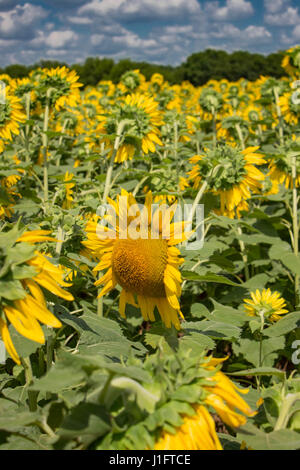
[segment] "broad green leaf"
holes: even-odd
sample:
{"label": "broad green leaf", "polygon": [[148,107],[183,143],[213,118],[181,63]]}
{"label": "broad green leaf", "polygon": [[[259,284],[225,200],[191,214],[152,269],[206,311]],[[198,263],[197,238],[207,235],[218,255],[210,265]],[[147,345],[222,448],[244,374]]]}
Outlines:
{"label": "broad green leaf", "polygon": [[90,313],[86,313],[80,317],[75,317],[65,311],[58,316],[61,321],[74,327],[74,329],[80,333],[80,339],[78,345],[78,349],[80,353],[90,355],[101,355],[105,354],[109,357],[119,358],[121,356],[128,356],[131,350],[132,350],[139,354],[147,352],[141,343],[135,343],[130,341],[124,336],[118,323],[112,320],[97,316],[96,314]]}
{"label": "broad green leaf", "polygon": [[243,284],[239,284],[234,282],[229,279],[225,278],[227,277],[216,275],[218,274],[209,273],[204,276],[202,276],[194,272],[190,271],[183,271],[182,274],[183,279],[190,280],[188,281],[206,282],[210,283],[223,284],[238,287],[244,287]]}
{"label": "broad green leaf", "polygon": [[[292,430],[288,429],[281,429],[283,430],[274,431],[270,433],[265,433],[258,431],[256,435],[245,435],[244,439],[247,445],[251,447],[254,450],[300,450],[300,434]],[[239,434],[240,439],[244,434]]]}
{"label": "broad green leaf", "polygon": [[230,375],[238,377],[249,376],[276,376],[280,378],[284,378],[285,376],[285,372],[275,368],[269,367],[262,367],[258,368],[248,369],[237,372],[230,373]]}
{"label": "broad green leaf", "polygon": [[116,377],[110,382],[110,386],[124,391],[129,394],[133,394],[135,397],[139,408],[148,412],[148,413],[152,413],[154,411],[156,403],[160,400],[160,396],[152,393],[141,385],[137,381],[127,377]]}
{"label": "broad green leaf", "polygon": [[238,355],[242,355],[247,361],[257,367],[261,364],[262,365],[268,366],[272,367],[275,359],[277,357],[274,353],[280,350],[283,350],[285,346],[285,336],[278,336],[280,337],[273,338],[263,339],[261,345],[261,354],[260,351],[260,346],[259,342],[252,339],[245,338],[241,339],[237,344],[233,344],[234,353]]}
{"label": "broad green leaf", "polygon": [[196,331],[202,334],[202,335],[206,335],[214,339],[226,338],[231,339],[236,339],[240,337],[241,331],[237,326],[228,324],[224,322],[215,321],[211,320],[205,320],[197,322],[182,322],[182,329],[189,333]]}
{"label": "broad green leaf", "polygon": [[[9,329],[10,335],[13,343],[20,357],[27,357],[36,352],[36,350],[42,346],[41,344],[34,341],[28,339],[23,336],[11,325],[10,324]],[[48,334],[47,333],[48,328],[46,326],[42,326],[42,327],[44,334]]]}
{"label": "broad green leaf", "polygon": [[25,298],[26,294],[26,292],[22,286],[21,282],[19,280],[15,280],[13,281],[0,281],[0,297],[1,297],[8,300],[16,300],[20,299]]}
{"label": "broad green leaf", "polygon": [[275,324],[264,330],[264,335],[270,337],[276,337],[284,335],[297,328],[300,328],[300,312],[294,312],[284,316],[277,322]]}
{"label": "broad green leaf", "polygon": [[294,253],[289,253],[285,254],[280,257],[280,261],[292,272],[295,274],[300,275],[300,257],[295,255]]}
{"label": "broad green leaf", "polygon": [[109,432],[111,427],[109,415],[103,406],[91,403],[81,403],[72,409],[70,413],[65,418],[58,432],[59,435],[64,439],[78,439],[87,445],[89,443]]}

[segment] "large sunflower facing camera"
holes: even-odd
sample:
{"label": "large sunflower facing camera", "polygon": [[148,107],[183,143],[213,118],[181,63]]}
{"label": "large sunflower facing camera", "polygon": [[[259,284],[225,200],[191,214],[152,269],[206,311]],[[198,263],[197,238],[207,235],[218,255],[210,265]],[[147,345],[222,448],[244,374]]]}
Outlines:
{"label": "large sunflower facing camera", "polygon": [[[129,235],[125,237],[120,225],[124,222],[124,208],[120,203],[120,195],[115,202],[108,198],[108,202],[115,209],[118,221],[115,230],[101,224],[93,218],[87,225],[86,229],[88,240],[83,243],[91,252],[94,257],[100,261],[93,271],[97,272],[107,269],[106,273],[95,283],[96,286],[104,285],[99,297],[103,296],[112,290],[118,283],[122,288],[119,304],[120,315],[125,318],[126,303],[131,304],[139,307],[145,321],[155,321],[154,311],[156,307],[165,325],[169,328],[173,325],[180,330],[179,317],[183,318],[180,308],[179,299],[181,292],[181,275],[178,267],[184,262],[176,245],[187,239],[187,235],[184,231],[184,222],[171,223],[168,231],[167,225],[173,218],[176,209],[174,205],[159,214],[159,209],[152,211],[152,195],[150,191],[146,196],[144,210],[144,229],[147,235],[136,239]],[[132,207],[137,204],[134,196],[122,189],[121,196],[125,197],[127,206],[126,221],[127,227],[131,223],[136,224],[137,231],[143,231],[142,224],[137,221],[141,213],[136,216],[127,215]],[[164,236],[167,231],[168,235]]]}

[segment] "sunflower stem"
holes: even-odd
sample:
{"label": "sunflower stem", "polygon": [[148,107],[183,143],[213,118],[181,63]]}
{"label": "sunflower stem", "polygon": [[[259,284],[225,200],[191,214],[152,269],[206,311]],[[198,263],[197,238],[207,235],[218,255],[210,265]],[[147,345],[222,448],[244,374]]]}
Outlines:
{"label": "sunflower stem", "polygon": [[122,120],[118,125],[114,147],[107,172],[104,191],[102,201],[102,203],[105,203],[110,191],[111,187],[111,182],[114,164],[115,158],[120,145],[121,140],[123,131],[126,124],[127,124],[127,120]]}
{"label": "sunflower stem", "polygon": [[214,108],[213,109],[212,113],[213,115],[213,143],[214,149],[216,149],[217,143],[217,138],[216,121],[216,112]]}
{"label": "sunflower stem", "polygon": [[61,253],[62,248],[64,240],[64,232],[61,226],[59,226],[58,229],[57,234],[57,238],[58,240],[56,244],[56,253],[58,256],[59,257]]}
{"label": "sunflower stem", "polygon": [[[102,199],[102,205],[106,202],[108,196],[112,185],[111,184],[112,177],[115,158],[120,145],[121,140],[123,131],[125,126],[128,122],[126,120],[122,120],[118,125],[114,147],[110,160],[105,183],[104,191]],[[97,315],[102,318],[103,315],[103,297],[97,298]],[[99,279],[102,277],[103,273],[99,271]],[[101,288],[98,291],[98,295],[100,294]]]}
{"label": "sunflower stem", "polygon": [[37,409],[37,400],[38,392],[32,391],[33,390],[28,390],[28,388],[33,382],[33,376],[31,364],[30,357],[22,358],[21,356],[21,363],[24,369],[25,379],[25,386],[27,389],[29,407],[30,411],[35,412]]}
{"label": "sunflower stem", "polygon": [[[25,137],[26,159],[26,163],[29,163],[30,161],[29,146],[29,133],[30,127],[28,123],[26,123],[25,130]],[[26,118],[28,122],[30,118],[30,109],[31,99],[30,92],[28,92],[25,97]]]}
{"label": "sunflower stem", "polygon": [[175,118],[174,125],[174,155],[176,163],[177,180],[179,180],[179,168],[178,149],[178,124],[176,119]]}
{"label": "sunflower stem", "polygon": [[239,139],[243,150],[245,150],[246,147],[245,144],[244,136],[243,135],[242,130],[239,123],[236,123],[235,126],[236,130],[238,134]]}
{"label": "sunflower stem", "polygon": [[277,431],[281,429],[285,429],[287,425],[290,418],[290,417],[289,413],[291,409],[295,402],[300,400],[300,393],[297,393],[293,394],[288,394],[285,398],[281,406],[279,415],[275,426],[274,431]]}
{"label": "sunflower stem", "polygon": [[[292,156],[292,169],[293,187],[292,192],[293,190],[293,227],[294,253],[298,258],[299,252],[299,230],[298,209],[298,205],[297,182],[297,175],[296,156]],[[299,294],[299,276],[297,273],[295,276],[295,306],[297,307],[300,301]]]}
{"label": "sunflower stem", "polygon": [[[239,243],[241,251],[242,258],[245,266],[245,276],[247,282],[250,278],[250,273],[248,265],[248,256],[247,258],[245,243],[241,240],[239,240]],[[242,236],[242,230],[240,226],[238,226],[237,229],[238,235]]]}
{"label": "sunflower stem", "polygon": [[275,100],[276,110],[279,122],[279,132],[280,144],[283,145],[284,145],[284,134],[283,127],[282,114],[280,106],[278,90],[275,86],[273,89]]}
{"label": "sunflower stem", "polygon": [[[64,134],[65,131],[69,121],[69,118],[66,118],[64,121],[63,126],[61,131],[61,135],[59,139],[58,146],[58,148],[60,148],[63,140]],[[56,164],[56,166],[59,166],[60,164],[60,155],[57,159]]]}
{"label": "sunflower stem", "polygon": [[46,96],[46,102],[44,114],[44,119],[42,139],[43,158],[44,176],[44,186],[43,184],[44,192],[44,208],[45,214],[47,211],[49,194],[48,175],[48,158],[47,156],[48,138],[47,134],[49,122],[50,100],[50,96],[52,89],[48,88]]}

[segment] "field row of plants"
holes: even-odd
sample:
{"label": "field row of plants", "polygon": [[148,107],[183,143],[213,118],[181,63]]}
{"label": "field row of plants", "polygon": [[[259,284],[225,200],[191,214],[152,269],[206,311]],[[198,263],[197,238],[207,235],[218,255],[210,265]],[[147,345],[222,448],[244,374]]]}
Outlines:
{"label": "field row of plants", "polygon": [[[300,450],[300,263],[299,248],[300,126],[300,46],[286,52],[282,65],[290,78],[261,77],[253,83],[245,79],[235,82],[211,80],[199,88],[187,82],[172,86],[157,72],[148,82],[139,70],[126,71],[118,84],[103,80],[94,87],[83,87],[76,73],[65,67],[34,69],[27,78],[16,79],[0,74],[0,337],[0,449],[135,450]],[[188,208],[179,219],[179,208]]]}

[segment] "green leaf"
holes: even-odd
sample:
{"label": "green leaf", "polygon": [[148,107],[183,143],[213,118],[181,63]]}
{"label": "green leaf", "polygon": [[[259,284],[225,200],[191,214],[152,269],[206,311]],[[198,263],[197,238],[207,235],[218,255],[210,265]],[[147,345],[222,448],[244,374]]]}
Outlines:
{"label": "green leaf", "polygon": [[[281,430],[275,431],[268,433],[264,433],[258,430],[256,435],[244,435],[239,432],[239,436],[241,439],[243,435],[243,437],[248,447],[249,446],[255,450],[300,450],[300,434],[292,430],[288,429],[283,429]],[[241,432],[243,429],[241,427]]]}
{"label": "green leaf", "polygon": [[293,253],[286,253],[288,254],[283,254],[280,258],[280,260],[289,270],[295,274],[300,275],[300,256],[297,256]]}
{"label": "green leaf", "polygon": [[243,287],[246,288],[251,291],[265,287],[265,286],[269,280],[269,276],[267,274],[263,273],[255,276],[250,279],[243,284]]}
{"label": "green leaf", "polygon": [[60,392],[66,389],[70,389],[82,385],[86,382],[89,375],[92,371],[103,367],[105,363],[102,357],[85,356],[77,354],[66,353],[61,351],[55,364],[53,365],[48,373],[39,379],[35,379],[33,383],[30,387],[33,390],[55,393]]}
{"label": "green leaf", "polygon": [[209,273],[204,276],[202,276],[194,272],[190,271],[183,271],[182,274],[183,279],[185,279],[191,281],[215,283],[223,284],[238,287],[244,287],[243,284],[239,284],[232,281],[223,276],[221,276],[211,273]]}
{"label": "green leaf", "polygon": [[12,432],[18,432],[22,427],[34,424],[39,417],[39,413],[35,413],[27,411],[21,411],[16,408],[10,412],[12,413],[6,412],[5,415],[0,416],[0,429],[5,431]]}
{"label": "green leaf", "polygon": [[37,272],[34,267],[26,265],[20,266],[13,265],[12,270],[13,278],[16,280],[20,280],[28,278],[33,278],[35,275],[36,277]]}
{"label": "green leaf", "polygon": [[264,335],[270,337],[276,337],[284,335],[297,328],[300,328],[300,312],[295,312],[288,314],[283,317],[275,324],[264,330]]}
{"label": "green leaf", "polygon": [[210,314],[209,310],[202,304],[196,303],[194,303],[191,307],[191,311],[192,317],[199,318],[201,318],[209,316]]}
{"label": "green leaf", "polygon": [[59,435],[64,439],[71,439],[75,438],[78,439],[87,445],[89,443],[109,432],[111,428],[109,416],[103,406],[91,403],[81,403],[73,408],[70,413],[64,420],[58,432]]}
{"label": "green leaf", "polygon": [[236,355],[241,354],[247,361],[257,367],[258,367],[261,360],[261,364],[267,366],[273,366],[274,361],[276,357],[275,352],[284,349],[285,343],[285,336],[280,336],[280,337],[264,339],[261,344],[261,359],[260,356],[260,346],[259,342],[252,339],[244,338],[240,340],[238,344],[233,344],[233,349]]}
{"label": "green leaf", "polygon": [[[18,332],[16,330],[11,324],[9,327],[10,336],[19,356],[22,357],[27,357],[36,352],[36,350],[42,346],[41,344],[34,341],[28,339],[24,337]],[[42,327],[44,334],[47,332],[47,328],[48,327],[44,326]]]}
{"label": "green leaf", "polygon": [[225,306],[219,303],[214,299],[212,299],[215,309],[211,314],[206,317],[209,319],[233,325],[240,327],[246,322],[247,322],[249,318],[246,313],[228,306]]}
{"label": "green leaf", "polygon": [[190,333],[196,331],[202,334],[202,335],[206,335],[212,338],[217,339],[235,339],[240,337],[241,331],[237,326],[228,324],[224,322],[215,321],[211,320],[204,320],[197,322],[183,322],[182,327],[184,331]]}
{"label": "green leaf", "polygon": [[92,355],[103,354],[109,357],[119,358],[121,356],[127,357],[131,351],[135,351],[138,354],[143,354],[146,350],[141,343],[131,342],[124,336],[118,323],[112,320],[97,316],[96,314],[90,313],[86,313],[80,317],[76,317],[71,315],[64,310],[59,317],[61,321],[72,326],[80,335],[80,339],[77,347],[79,352],[83,354]]}
{"label": "green leaf", "polygon": [[269,367],[262,367],[258,368],[248,369],[242,371],[230,373],[228,374],[230,375],[238,377],[251,376],[276,376],[282,379],[285,377],[285,372],[275,368]]}
{"label": "green leaf", "polygon": [[144,410],[151,414],[155,409],[156,402],[157,403],[161,397],[152,393],[136,381],[130,378],[126,377],[117,377],[111,380],[110,386],[124,391],[129,394],[133,394],[136,398],[137,404],[141,410]]}
{"label": "green leaf", "polygon": [[13,280],[15,281],[0,281],[0,297],[4,298],[8,300],[16,300],[20,299],[25,298],[26,294],[26,292],[22,286],[21,282],[17,280]]}

